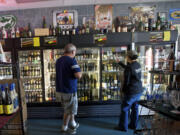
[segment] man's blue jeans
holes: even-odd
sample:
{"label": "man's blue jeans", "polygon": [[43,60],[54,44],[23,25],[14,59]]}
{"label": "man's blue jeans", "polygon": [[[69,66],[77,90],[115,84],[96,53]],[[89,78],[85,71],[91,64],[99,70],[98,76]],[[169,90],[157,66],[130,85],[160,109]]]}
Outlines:
{"label": "man's blue jeans", "polygon": [[128,128],[128,114],[131,107],[130,122],[130,127],[135,129],[137,126],[139,114],[137,113],[139,113],[138,108],[138,102],[142,94],[141,93],[139,94],[129,95],[125,95],[123,101],[122,100],[121,110],[121,114],[119,123],[119,127],[124,130],[127,130]]}

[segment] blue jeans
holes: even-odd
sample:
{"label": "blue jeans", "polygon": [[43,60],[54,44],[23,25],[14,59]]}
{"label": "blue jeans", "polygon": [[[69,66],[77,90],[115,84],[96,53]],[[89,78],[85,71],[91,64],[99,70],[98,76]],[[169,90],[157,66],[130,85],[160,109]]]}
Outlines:
{"label": "blue jeans", "polygon": [[119,126],[121,129],[126,130],[128,129],[128,114],[131,107],[130,122],[130,127],[135,129],[137,126],[139,114],[138,113],[138,102],[142,94],[142,93],[138,94],[130,95],[125,95],[125,96],[122,102],[121,109],[121,113],[120,117]]}

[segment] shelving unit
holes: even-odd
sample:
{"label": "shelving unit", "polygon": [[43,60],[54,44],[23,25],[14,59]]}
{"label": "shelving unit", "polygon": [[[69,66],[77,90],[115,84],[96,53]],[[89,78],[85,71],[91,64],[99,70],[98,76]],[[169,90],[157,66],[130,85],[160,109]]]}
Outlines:
{"label": "shelving unit", "polygon": [[17,79],[3,79],[5,80],[0,80],[0,84],[2,84],[9,83],[7,84],[15,83],[15,87],[17,94],[18,92],[19,102],[19,108],[16,112],[11,115],[8,116],[4,114],[3,116],[0,116],[0,134],[4,135],[7,134],[13,134],[24,135],[26,131],[27,117],[27,110],[25,100],[25,96],[24,91],[22,86],[21,81],[17,81]]}
{"label": "shelving unit", "polygon": [[[114,64],[115,62],[113,57],[117,55],[124,63],[124,55],[127,50],[135,49],[135,46],[143,46],[141,45],[150,46],[153,50],[153,47],[157,46],[158,44],[162,46],[176,41],[177,37],[177,31],[170,31],[171,35],[170,41],[162,42],[150,42],[150,38],[151,32],[138,32],[130,33],[132,32],[109,33],[105,34],[107,37],[107,41],[103,44],[95,44],[94,38],[94,34],[74,35],[59,36],[55,37],[57,41],[55,44],[47,44],[47,36],[43,37],[40,37],[40,46],[36,47],[32,46],[26,47],[21,47],[21,39],[18,38],[14,39],[6,39],[8,40],[12,40],[13,46],[13,52],[18,52],[39,51],[40,60],[39,65],[40,70],[41,74],[41,87],[42,91],[37,90],[36,93],[40,92],[40,98],[36,102],[27,104],[28,108],[28,118],[41,117],[54,117],[59,116],[61,110],[60,103],[55,103],[55,86],[50,91],[51,81],[53,84],[55,78],[51,76],[55,71],[53,64],[55,64],[55,60],[61,56],[63,47],[68,43],[72,43],[76,45],[78,49],[76,50],[82,50],[84,49],[88,51],[92,48],[93,51],[97,49],[97,56],[89,54],[87,56],[83,56],[81,52],[77,52],[76,58],[79,64],[82,64],[82,69],[84,63],[96,63],[97,67],[97,71],[83,71],[83,74],[94,75],[97,83],[96,86],[96,90],[93,90],[92,95],[96,95],[95,98],[89,101],[79,102],[79,116],[97,116],[101,114],[105,116],[111,115],[114,116],[118,116],[120,113],[120,93],[121,85],[123,81],[123,69],[119,66]],[[17,68],[13,69],[13,76],[16,77],[19,70],[22,67],[32,63],[32,65],[38,66],[37,62],[25,62]],[[144,77],[142,78],[146,78],[150,75],[149,70],[154,70],[149,67],[145,67],[142,73]],[[12,53],[13,57],[13,61],[21,63],[18,58],[20,56],[15,53]],[[33,96],[29,93],[35,88],[31,88],[26,91],[27,98]],[[104,87],[104,83],[103,81],[107,78],[113,78],[112,81],[106,81],[105,86],[109,85],[108,87]],[[152,82],[147,81],[143,83],[148,85],[146,88],[152,89],[149,85]],[[115,86],[112,87],[110,86],[111,82],[118,85],[117,91]],[[46,116],[44,115],[40,115],[39,111],[46,112]],[[53,61],[51,61],[51,52],[54,51],[53,57]],[[50,112],[48,107],[51,107],[56,110]],[[140,58],[145,60],[147,58],[142,55]],[[23,81],[27,82],[28,78],[23,78]],[[104,64],[108,70],[104,70],[103,68]],[[56,54],[55,51],[61,51]],[[89,108],[93,109],[89,112]],[[112,108],[116,108],[114,112]],[[114,91],[110,88],[115,88]],[[107,98],[109,94],[109,99]],[[105,112],[104,110],[109,110]],[[115,80],[119,80],[118,82]],[[110,98],[115,97],[117,98]],[[113,76],[116,75],[116,77]],[[109,90],[106,89],[109,88]]]}

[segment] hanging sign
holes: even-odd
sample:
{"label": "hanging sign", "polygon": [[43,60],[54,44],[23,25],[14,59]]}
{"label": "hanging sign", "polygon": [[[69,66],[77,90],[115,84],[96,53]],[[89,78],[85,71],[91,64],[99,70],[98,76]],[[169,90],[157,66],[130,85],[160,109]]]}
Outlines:
{"label": "hanging sign", "polygon": [[100,45],[101,45],[105,44],[107,40],[107,36],[103,34],[94,34],[94,43]]}
{"label": "hanging sign", "polygon": [[112,5],[96,5],[95,8],[95,21],[96,29],[111,29],[113,20],[112,19],[112,14],[113,10]]}
{"label": "hanging sign", "polygon": [[53,36],[49,36],[51,37],[44,37],[44,44],[42,45],[48,46],[52,46],[53,44],[53,46],[57,44],[57,37]]}
{"label": "hanging sign", "polygon": [[73,26],[76,27],[78,26],[78,12],[75,10],[63,10],[59,11],[54,11],[53,14],[53,23],[54,27],[57,27],[58,26],[62,29],[71,29]]}
{"label": "hanging sign", "polygon": [[21,38],[21,47],[39,47],[40,45],[40,38],[39,37],[35,37],[33,38]]}
{"label": "hanging sign", "polygon": [[180,9],[170,9],[169,12],[169,16],[170,20],[180,20]]}
{"label": "hanging sign", "polygon": [[153,42],[159,42],[163,41],[163,32],[150,32],[150,40],[148,41]]}
{"label": "hanging sign", "polygon": [[164,41],[170,41],[171,35],[170,31],[164,31]]}
{"label": "hanging sign", "polygon": [[40,45],[40,38],[38,37],[34,37],[33,40],[33,46],[35,47],[39,47]]}

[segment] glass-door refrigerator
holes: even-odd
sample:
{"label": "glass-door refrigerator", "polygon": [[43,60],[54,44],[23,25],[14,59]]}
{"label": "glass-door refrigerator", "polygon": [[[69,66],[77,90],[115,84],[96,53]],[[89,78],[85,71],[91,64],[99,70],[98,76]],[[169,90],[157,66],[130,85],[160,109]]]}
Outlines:
{"label": "glass-door refrigerator", "polygon": [[43,59],[44,65],[44,77],[45,93],[45,101],[51,102],[56,101],[56,86],[55,82],[56,78],[56,73],[55,68],[56,60],[62,56],[63,54],[63,50],[59,49],[46,49],[48,50],[43,50],[43,57],[44,61]]}
{"label": "glass-door refrigerator", "polygon": [[141,78],[143,87],[145,89],[143,96],[141,96],[141,99],[144,99],[145,97],[144,95],[146,95],[146,92],[149,92],[149,94],[152,88],[151,83],[151,74],[148,72],[151,71],[153,68],[153,49],[151,45],[139,45],[138,47],[138,44],[135,48],[138,54],[138,62],[140,63],[142,70],[142,74]]}
{"label": "glass-door refrigerator", "polygon": [[20,77],[23,82],[23,86],[25,91],[26,97],[26,102],[28,103],[32,103],[43,102],[43,96],[42,79],[42,74],[41,70],[42,70],[41,58],[41,54],[40,50],[29,50],[21,51],[23,50],[19,51],[18,50],[19,67],[20,73]]}
{"label": "glass-door refrigerator", "polygon": [[168,45],[161,45],[155,46],[154,51],[154,71],[163,72],[165,73],[163,74],[152,74],[154,75],[153,84],[153,94],[160,94],[165,93],[167,89],[172,88],[172,84],[169,83],[171,78],[171,75],[165,74],[167,72],[171,72],[171,65],[173,69],[174,64],[172,66],[171,63],[176,63],[175,62],[174,46],[170,44],[166,44]]}
{"label": "glass-door refrigerator", "polygon": [[13,68],[12,62],[11,51],[5,51],[1,57],[2,57],[1,60],[4,59],[3,63],[0,64],[0,80],[3,79],[12,79],[13,77],[13,71],[12,66]]}
{"label": "glass-door refrigerator", "polygon": [[126,64],[125,55],[128,48],[126,47],[128,46],[123,46],[119,47],[103,47],[102,50],[102,89],[102,99],[103,101],[112,100],[118,100],[120,99],[121,91],[123,80],[123,73],[124,69],[119,65],[116,62],[116,58],[117,58],[122,62],[125,64]]}
{"label": "glass-door refrigerator", "polygon": [[100,93],[100,56],[100,52],[99,48],[94,48],[88,47],[90,48],[77,48],[76,60],[80,67],[82,72],[82,77],[79,81],[78,79],[78,101],[80,102],[95,101],[99,101]]}

